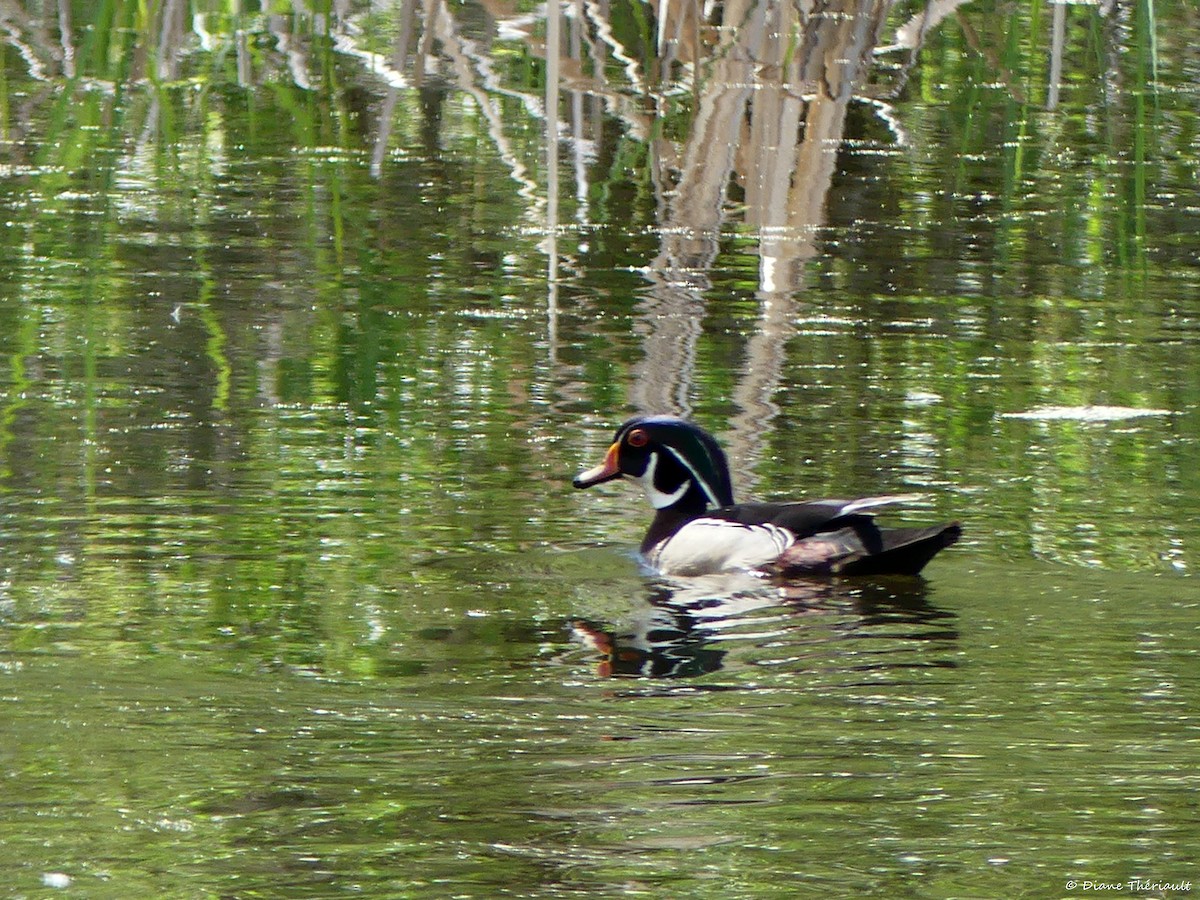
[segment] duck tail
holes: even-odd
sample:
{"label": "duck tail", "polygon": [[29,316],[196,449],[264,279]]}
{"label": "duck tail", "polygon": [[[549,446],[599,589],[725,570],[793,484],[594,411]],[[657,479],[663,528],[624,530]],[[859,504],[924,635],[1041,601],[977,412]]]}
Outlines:
{"label": "duck tail", "polygon": [[786,578],[826,574],[841,575],[917,575],[940,550],[954,543],[960,538],[962,530],[958,523],[929,527],[881,529],[868,517],[846,519],[846,526],[837,530],[821,532],[799,540],[785,551],[766,571]]}
{"label": "duck tail", "polygon": [[917,575],[932,558],[943,549],[957,542],[962,535],[962,528],[958,521],[951,524],[922,528],[879,529],[883,547],[877,552],[849,560],[838,570],[840,574],[867,575],[897,574],[902,575]]}

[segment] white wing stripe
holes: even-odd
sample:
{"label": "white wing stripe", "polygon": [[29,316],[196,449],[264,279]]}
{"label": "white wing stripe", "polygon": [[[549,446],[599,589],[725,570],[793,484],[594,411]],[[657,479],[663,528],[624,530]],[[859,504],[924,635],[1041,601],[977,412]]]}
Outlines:
{"label": "white wing stripe", "polygon": [[852,501],[824,501],[833,504],[841,503],[839,515],[846,515],[883,506],[906,502],[914,502],[924,499],[924,494],[909,494],[887,495],[857,499]]}

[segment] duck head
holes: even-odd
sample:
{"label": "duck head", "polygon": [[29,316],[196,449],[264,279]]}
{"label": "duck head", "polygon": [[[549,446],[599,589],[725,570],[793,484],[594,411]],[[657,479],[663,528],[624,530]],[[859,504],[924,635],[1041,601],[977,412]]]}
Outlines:
{"label": "duck head", "polygon": [[598,466],[580,473],[572,480],[575,488],[586,488],[623,476],[640,484],[654,509],[695,509],[698,513],[709,506],[718,507],[731,505],[733,501],[731,483],[725,455],[713,437],[701,428],[679,418],[666,416],[638,416],[628,420],[619,427],[603,461]]}

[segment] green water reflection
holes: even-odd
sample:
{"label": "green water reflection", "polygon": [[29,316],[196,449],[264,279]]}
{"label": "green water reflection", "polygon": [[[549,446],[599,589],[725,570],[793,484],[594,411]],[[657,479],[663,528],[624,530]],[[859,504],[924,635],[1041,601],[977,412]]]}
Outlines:
{"label": "green water reflection", "polygon": [[[1191,857],[1193,771],[1179,751],[1194,740],[1191,706],[1195,652],[1176,638],[1190,629],[1197,598],[1189,583],[1152,597],[1142,579],[972,563],[942,574],[925,603],[942,613],[917,634],[898,611],[878,605],[868,620],[849,601],[800,608],[758,607],[722,623],[710,646],[727,648],[723,669],[695,680],[613,682],[595,678],[592,653],[562,647],[562,622],[511,610],[442,611],[440,630],[385,617],[387,654],[409,663],[376,678],[236,666],[249,655],[231,642],[180,655],[114,637],[59,634],[54,651],[7,653],[6,866],[31,891],[43,866],[69,871],[88,895],[219,893],[315,896],[358,890],[374,895],[617,893],[629,889],[714,896],[802,893],[1056,894],[1068,876],[1185,873]],[[626,609],[638,609],[638,583],[612,576],[604,598],[559,597],[560,607],[602,615],[623,586]],[[545,585],[532,578],[512,590],[522,605],[546,604]],[[123,647],[122,657],[97,661],[95,649]],[[576,564],[553,560],[560,582]]]}
{"label": "green water reflection", "polygon": [[[727,2],[705,19],[694,5],[567,4],[555,31],[538,8],[405,1],[395,4],[13,4],[0,11],[0,789],[0,864],[15,896],[579,896],[1070,896],[1066,881],[1193,878],[1200,528],[1200,295],[1195,17],[1188,3],[963,5],[847,0],[822,7]],[[674,591],[642,576],[632,556],[649,513],[628,487],[571,492],[568,477],[603,451],[615,425],[633,409],[694,415],[727,444],[740,494],[767,497],[922,492],[911,522],[963,521],[967,537],[928,568],[929,581]]]}

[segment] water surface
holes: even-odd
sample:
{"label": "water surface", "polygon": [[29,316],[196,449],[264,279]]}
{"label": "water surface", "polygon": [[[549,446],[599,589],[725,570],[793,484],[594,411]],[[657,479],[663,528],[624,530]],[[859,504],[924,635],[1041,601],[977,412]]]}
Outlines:
{"label": "water surface", "polygon": [[[0,556],[0,862],[16,896],[702,896],[1074,896],[1067,881],[1180,881],[1194,876],[1197,703],[1200,423],[1195,25],[1187,4],[924,7],[850,0],[821,11],[739,2],[700,22],[693,7],[564,5],[562,19],[487,4],[295,5],[234,14],[207,4],[14,6],[0,63]],[[907,522],[963,521],[966,538],[929,566],[926,580],[666,585],[644,575],[632,555],[650,514],[631,485],[572,492],[569,477],[601,456],[616,425],[632,411],[678,412],[713,429],[729,449],[740,495],[770,498],[921,492]]]}

